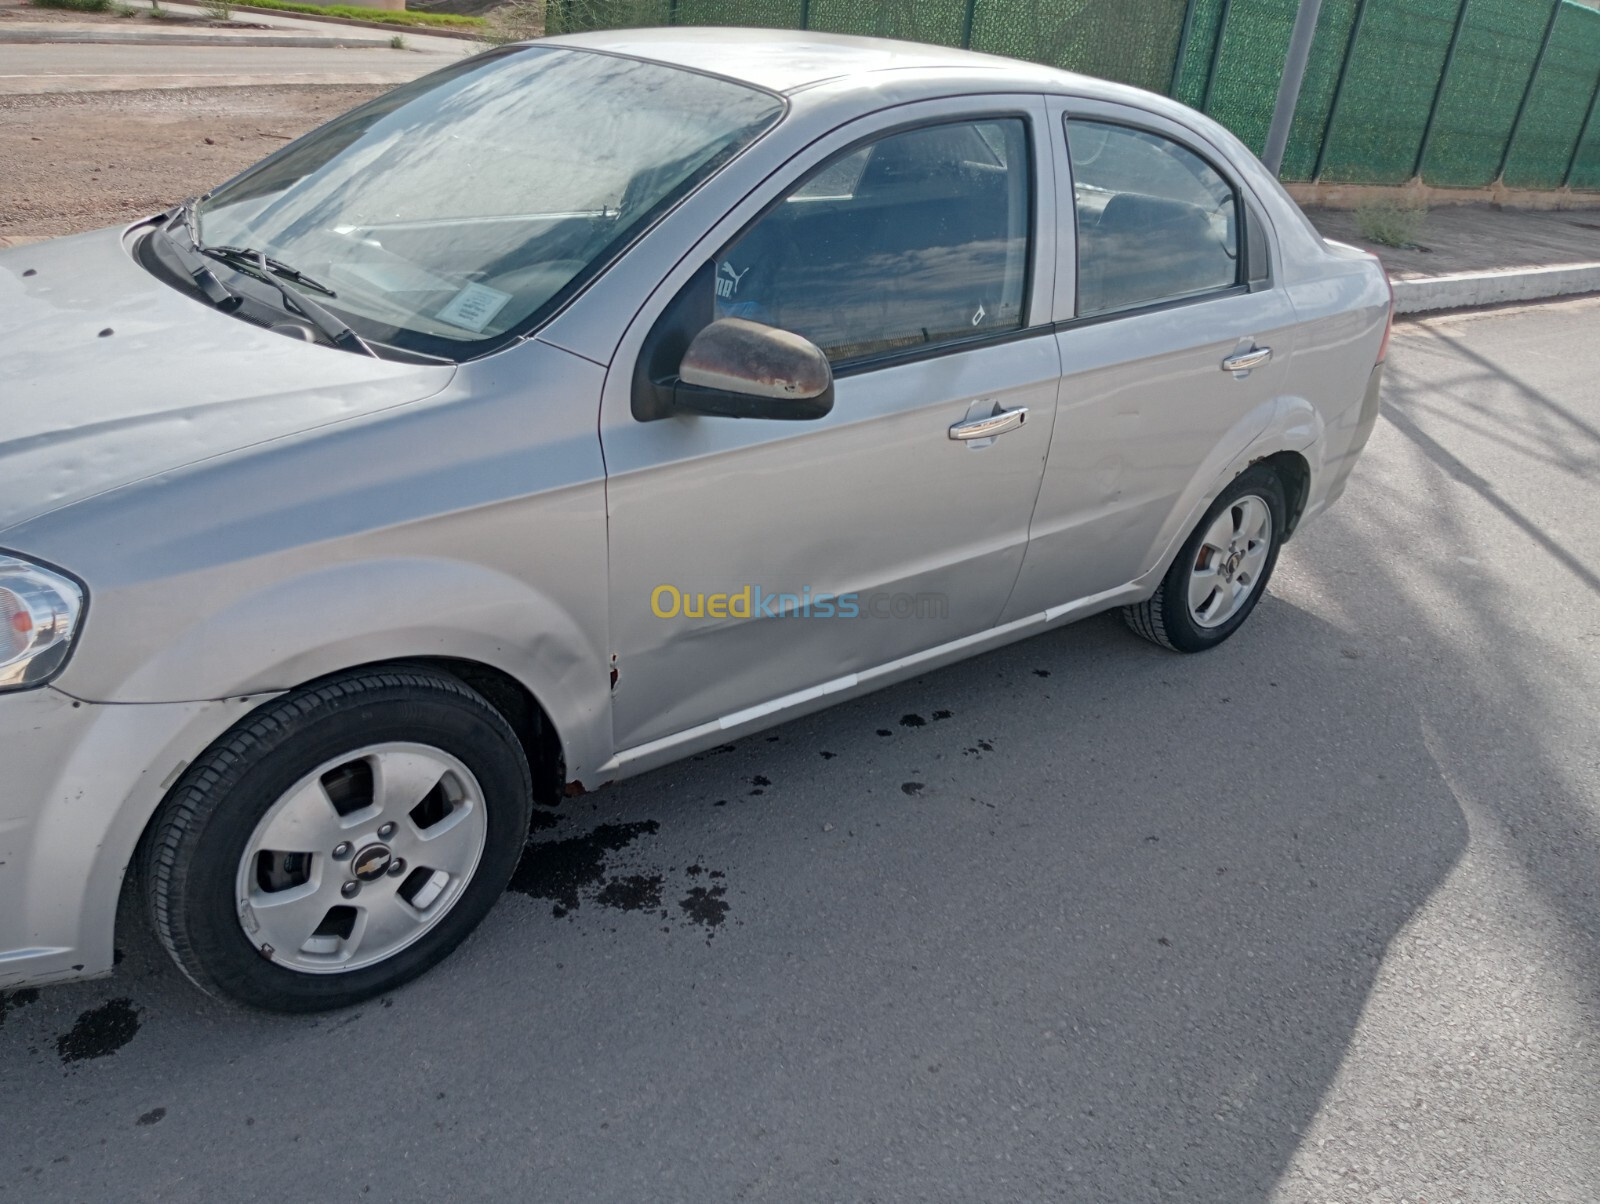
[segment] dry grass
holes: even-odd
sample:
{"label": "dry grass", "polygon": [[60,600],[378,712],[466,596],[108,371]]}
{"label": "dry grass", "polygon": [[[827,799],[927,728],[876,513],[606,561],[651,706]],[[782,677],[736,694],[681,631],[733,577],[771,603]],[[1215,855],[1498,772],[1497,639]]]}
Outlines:
{"label": "dry grass", "polygon": [[1387,200],[1363,204],[1355,210],[1354,219],[1363,239],[1383,245],[1400,248],[1413,246],[1428,213],[1426,206]]}

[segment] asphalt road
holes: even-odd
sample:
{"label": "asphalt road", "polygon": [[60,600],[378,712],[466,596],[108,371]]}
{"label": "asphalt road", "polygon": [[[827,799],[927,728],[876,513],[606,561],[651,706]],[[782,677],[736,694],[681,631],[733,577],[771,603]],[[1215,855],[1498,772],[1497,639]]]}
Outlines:
{"label": "asphalt road", "polygon": [[1344,501],[1289,545],[1268,598],[1237,639],[1211,654],[1183,659],[1139,642],[1105,615],[567,804],[538,833],[515,890],[457,955],[417,985],[347,1013],[293,1020],[232,1011],[192,991],[135,928],[116,977],[0,1004],[0,1201],[578,1200],[981,1201],[1578,1201],[1600,1196],[1600,1065],[1595,1037],[1600,870],[1600,531],[1600,300],[1407,325],[1395,334],[1382,421]]}
{"label": "asphalt road", "polygon": [[0,95],[82,91],[120,91],[155,88],[192,88],[234,85],[328,84],[394,84],[409,81],[450,62],[476,45],[464,41],[451,45],[450,53],[390,49],[387,45],[345,48],[315,48],[215,45],[0,44]]}

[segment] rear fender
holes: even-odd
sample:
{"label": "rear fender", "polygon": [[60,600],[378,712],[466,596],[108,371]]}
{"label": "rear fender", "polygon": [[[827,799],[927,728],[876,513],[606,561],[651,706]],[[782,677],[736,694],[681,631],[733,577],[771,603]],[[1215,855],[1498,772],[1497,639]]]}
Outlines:
{"label": "rear fender", "polygon": [[1233,480],[1255,463],[1286,450],[1300,454],[1311,468],[1311,495],[1316,495],[1326,443],[1322,416],[1308,400],[1297,396],[1282,396],[1253,410],[1220,440],[1199,467],[1173,508],[1157,544],[1162,550],[1139,582],[1149,593],[1155,590],[1175,555],[1206,512]]}

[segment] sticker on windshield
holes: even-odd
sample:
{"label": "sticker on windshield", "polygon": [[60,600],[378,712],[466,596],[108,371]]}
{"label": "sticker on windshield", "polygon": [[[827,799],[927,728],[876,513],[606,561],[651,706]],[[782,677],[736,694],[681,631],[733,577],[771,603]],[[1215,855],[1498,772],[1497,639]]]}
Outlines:
{"label": "sticker on windshield", "polygon": [[438,319],[459,327],[476,332],[482,332],[509,300],[512,295],[478,283],[469,283],[457,293],[451,301],[436,314]]}

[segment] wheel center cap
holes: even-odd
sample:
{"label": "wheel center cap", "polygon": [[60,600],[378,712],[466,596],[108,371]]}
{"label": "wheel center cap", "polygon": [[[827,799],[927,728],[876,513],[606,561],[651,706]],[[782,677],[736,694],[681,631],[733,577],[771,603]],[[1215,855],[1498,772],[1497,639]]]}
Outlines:
{"label": "wheel center cap", "polygon": [[385,845],[376,843],[364,847],[351,861],[351,871],[354,877],[362,881],[373,881],[383,876],[387,871],[392,861],[392,851]]}
{"label": "wheel center cap", "polygon": [[1226,559],[1224,567],[1226,573],[1230,578],[1236,574],[1242,559],[1242,552],[1235,551]]}

